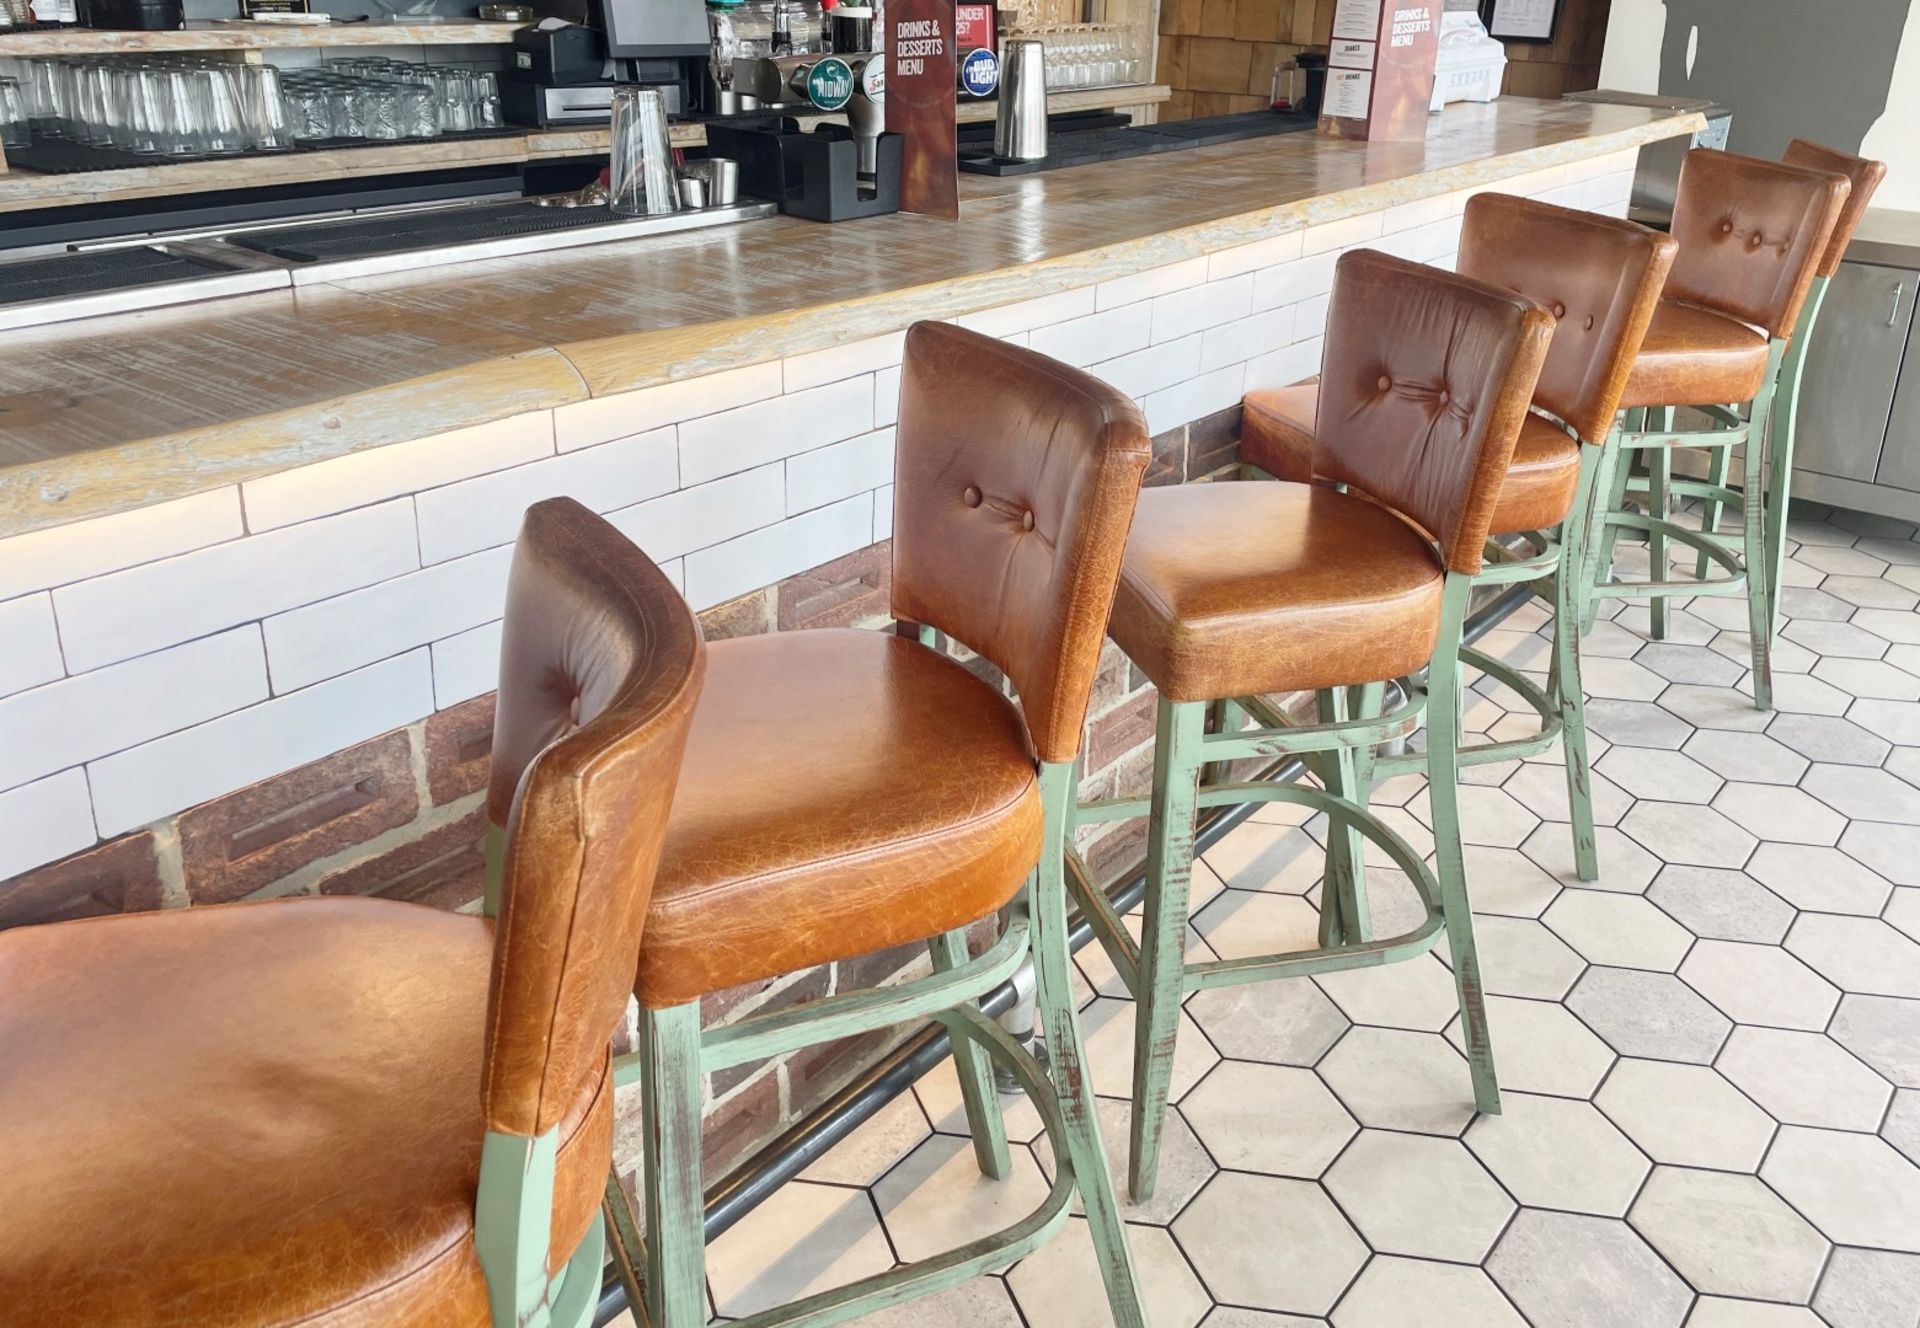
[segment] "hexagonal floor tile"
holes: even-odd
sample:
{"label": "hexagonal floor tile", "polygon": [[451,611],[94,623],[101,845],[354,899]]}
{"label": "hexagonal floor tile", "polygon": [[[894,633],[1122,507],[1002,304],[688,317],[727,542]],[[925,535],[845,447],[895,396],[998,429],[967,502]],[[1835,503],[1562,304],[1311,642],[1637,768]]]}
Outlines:
{"label": "hexagonal floor tile", "polygon": [[[1003,1278],[988,1276],[970,1279],[944,1291],[863,1316],[856,1320],[860,1328],[1025,1328]],[[611,1328],[637,1328],[628,1319],[615,1319]]]}
{"label": "hexagonal floor tile", "polygon": [[1458,1137],[1475,1115],[1469,1067],[1464,1057],[1440,1034],[1358,1026],[1349,1031],[1317,1067],[1320,1075],[1362,1126]]}
{"label": "hexagonal floor tile", "polygon": [[1040,1207],[1049,1187],[1031,1151],[1022,1145],[1012,1148],[1013,1169],[1007,1179],[994,1182],[981,1174],[968,1138],[938,1134],[922,1142],[870,1189],[897,1255],[904,1260],[926,1259],[1007,1227]]}
{"label": "hexagonal floor tile", "polygon": [[1835,597],[1860,607],[1911,611],[1920,600],[1920,595],[1893,580],[1876,577],[1837,575],[1824,578],[1819,588]]}
{"label": "hexagonal floor tile", "polygon": [[1325,1176],[1325,1186],[1376,1252],[1470,1263],[1484,1259],[1515,1209],[1515,1204],[1466,1149],[1456,1140],[1369,1130],[1359,1135]]}
{"label": "hexagonal floor tile", "polygon": [[1813,668],[1812,675],[1852,696],[1879,699],[1909,701],[1920,700],[1920,679],[1884,660],[1868,660],[1835,657],[1822,659]]}
{"label": "hexagonal floor tile", "polygon": [[[1134,1003],[1102,997],[1082,1012],[1081,1021],[1089,1069],[1095,1092],[1101,1096],[1127,1098],[1131,1096],[1132,1056],[1135,1025]],[[1183,1011],[1179,1021],[1171,1083],[1172,1100],[1179,1101],[1221,1057]]]}
{"label": "hexagonal floor tile", "polygon": [[1603,737],[1612,745],[1680,749],[1692,734],[1694,728],[1687,719],[1653,702],[1592,699],[1585,708],[1589,728]]}
{"label": "hexagonal floor tile", "polygon": [[[1464,842],[1493,847],[1518,848],[1540,823],[1539,818],[1501,788],[1463,783],[1459,790],[1461,833]],[[1426,827],[1433,825],[1429,791],[1424,790],[1408,804],[1408,808]]]}
{"label": "hexagonal floor tile", "polygon": [[1736,1028],[1715,1067],[1781,1123],[1873,1132],[1878,1127],[1893,1089],[1886,1080],[1823,1034],[1744,1026]]}
{"label": "hexagonal floor tile", "polygon": [[1645,897],[1637,895],[1571,890],[1564,892],[1543,917],[1543,922],[1589,962],[1614,967],[1672,971],[1678,967],[1695,938]]}
{"label": "hexagonal floor tile", "polygon": [[1895,885],[1920,886],[1920,826],[1907,826],[1873,822],[1860,822],[1849,826],[1839,845],[1840,850]]}
{"label": "hexagonal floor tile", "polygon": [[1249,820],[1208,849],[1202,859],[1229,887],[1242,890],[1302,894],[1320,879],[1323,869],[1324,851],[1311,838],[1286,825],[1268,824]]}
{"label": "hexagonal floor tile", "polygon": [[1825,1328],[1817,1316],[1805,1307],[1763,1303],[1725,1298],[1702,1297],[1687,1320],[1685,1328]]}
{"label": "hexagonal floor tile", "polygon": [[1651,1248],[1622,1221],[1565,1213],[1526,1210],[1517,1216],[1486,1265],[1491,1276],[1533,1323],[1599,1328],[1680,1328],[1693,1301],[1693,1292]]}
{"label": "hexagonal floor tile", "polygon": [[1580,882],[1575,871],[1573,848],[1566,826],[1558,822],[1544,822],[1520,847],[1524,855],[1560,882],[1586,888],[1636,893],[1644,891],[1662,865],[1658,859],[1616,827],[1600,826],[1596,828],[1596,847],[1600,879],[1592,882]]}
{"label": "hexagonal floor tile", "polygon": [[1743,664],[1695,647],[1656,641],[1647,645],[1635,654],[1634,661],[1671,682],[1709,686],[1732,687],[1745,674]]}
{"label": "hexagonal floor tile", "polygon": [[1888,741],[1845,718],[1828,716],[1781,714],[1768,726],[1767,735],[1809,760],[1831,763],[1877,766],[1885,759],[1892,746]]}
{"label": "hexagonal floor tile", "polygon": [[[1585,961],[1537,920],[1500,917],[1478,917],[1474,927],[1484,990],[1489,994],[1556,1000],[1564,996],[1584,969]],[[1435,950],[1444,963],[1450,958],[1444,945]],[[1607,896],[1611,898],[1639,898],[1635,896]]]}
{"label": "hexagonal floor tile", "polygon": [[1711,807],[1641,801],[1623,818],[1620,829],[1665,863],[1740,868],[1758,846],[1756,837]]}
{"label": "hexagonal floor tile", "polygon": [[[1730,782],[1712,800],[1712,807],[1752,834],[1756,839],[1810,845],[1831,846],[1837,842],[1847,823],[1841,815],[1801,789],[1768,784]],[[1737,866],[1741,863],[1728,861],[1718,865]]]}
{"label": "hexagonal floor tile", "polygon": [[1228,1060],[1218,1065],[1181,1103],[1181,1111],[1216,1162],[1224,1168],[1311,1179],[1320,1176],[1358,1131],[1359,1126],[1312,1070]]}
{"label": "hexagonal floor tile", "polygon": [[[1754,709],[1751,697],[1734,688],[1720,687],[1701,687],[1677,684],[1661,695],[1659,705],[1695,729],[1726,729],[1752,731],[1764,730],[1771,718],[1771,714]],[[1786,679],[1798,675],[1786,675],[1775,679],[1776,697],[1785,689]]]}
{"label": "hexagonal floor tile", "polygon": [[[970,1131],[954,1062],[951,1057],[945,1057],[915,1083],[913,1090],[934,1130],[942,1134],[966,1136]],[[1044,1125],[1037,1109],[1023,1094],[1002,1097],[1003,1115],[1009,1139],[1017,1143],[1029,1143],[1044,1134]]]}
{"label": "hexagonal floor tile", "polygon": [[1887,571],[1889,564],[1885,561],[1851,547],[1815,546],[1803,549],[1795,556],[1794,561],[1826,573],[1877,578]]}
{"label": "hexagonal floor tile", "polygon": [[1582,661],[1581,678],[1589,697],[1625,700],[1652,701],[1660,696],[1671,680],[1643,665],[1638,656],[1631,660],[1604,656]]}
{"label": "hexagonal floor tile", "polygon": [[1786,949],[1846,992],[1920,999],[1920,944],[1878,918],[1805,913],[1795,923],[1784,942]]}
{"label": "hexagonal floor tile", "polygon": [[1479,1117],[1465,1135],[1466,1145],[1522,1205],[1613,1217],[1625,1215],[1651,1166],[1645,1156],[1590,1102],[1513,1092],[1504,1094],[1502,1115]]}
{"label": "hexagonal floor tile", "polygon": [[1840,611],[1832,619],[1818,620],[1804,619],[1790,622],[1781,629],[1781,636],[1805,646],[1823,656],[1877,659],[1884,653],[1890,643],[1844,620],[1853,610],[1843,602],[1834,600]]}
{"label": "hexagonal floor tile", "polygon": [[783,1186],[706,1249],[706,1268],[719,1314],[739,1318],[886,1270],[895,1262],[871,1199],[860,1190],[795,1181]]}
{"label": "hexagonal floor tile", "polygon": [[[1566,823],[1571,820],[1564,763],[1552,764],[1524,761],[1502,781],[1501,787],[1518,802],[1543,821]],[[1604,775],[1589,769],[1589,796],[1596,825],[1614,825],[1631,808],[1633,798]],[[1594,759],[1590,744],[1589,761]]]}
{"label": "hexagonal floor tile", "polygon": [[[1087,1221],[1072,1217],[1061,1231],[1020,1262],[1005,1279],[1027,1322],[1065,1328],[1109,1328],[1114,1319],[1101,1289],[1101,1277]],[[1194,1328],[1212,1308],[1212,1301],[1170,1235],[1160,1228],[1134,1226],[1127,1233],[1137,1270],[1144,1310],[1150,1323],[1168,1328]]]}
{"label": "hexagonal floor tile", "polygon": [[1840,849],[1770,843],[1761,845],[1747,865],[1746,872],[1796,908],[1822,912],[1878,915],[1885,906],[1893,885]]}
{"label": "hexagonal floor tile", "polygon": [[1656,1163],[1750,1173],[1758,1167],[1775,1130],[1775,1122],[1710,1067],[1625,1058],[1614,1069],[1594,1099],[1597,1106]]}
{"label": "hexagonal floor tile", "polygon": [[1732,1029],[1732,1022],[1673,974],[1597,967],[1590,968],[1569,996],[1566,1005],[1595,1033],[1621,1055],[1710,1065]]}
{"label": "hexagonal floor tile", "polygon": [[1381,966],[1320,974],[1314,979],[1349,1019],[1358,1024],[1436,1031],[1444,1029],[1459,1007],[1453,976],[1437,958],[1428,953],[1415,959]]}
{"label": "hexagonal floor tile", "polygon": [[1862,699],[1847,712],[1849,718],[1857,724],[1897,745],[1920,746],[1920,703],[1869,699]]}
{"label": "hexagonal floor tile", "polygon": [[[1773,699],[1775,708],[1778,712],[1838,716],[1847,714],[1850,706],[1856,703],[1852,696],[1827,683],[1804,674],[1776,673]],[[1751,692],[1750,682],[1744,682],[1741,687],[1743,694]],[[1762,713],[1763,720],[1771,717]]]}
{"label": "hexagonal floor tile", "polygon": [[1920,1170],[1880,1137],[1784,1125],[1759,1175],[1835,1243],[1920,1253]]}
{"label": "hexagonal floor tile", "polygon": [[1611,749],[1596,768],[1635,798],[1684,803],[1706,803],[1711,801],[1724,782],[1721,776],[1680,751],[1661,748],[1622,747]]}
{"label": "hexagonal floor tile", "polygon": [[1748,782],[1790,785],[1796,784],[1809,765],[1808,759],[1766,733],[1725,730],[1699,730],[1681,749],[1686,755],[1724,778],[1737,778]]}
{"label": "hexagonal floor tile", "polygon": [[1341,1302],[1332,1319],[1333,1328],[1409,1328],[1409,1307],[1417,1307],[1418,1322],[1425,1328],[1526,1328],[1524,1320],[1481,1269],[1383,1255],[1374,1259]]}
{"label": "hexagonal floor tile", "polygon": [[1222,1054],[1235,1059],[1308,1066],[1314,1065],[1350,1026],[1350,1022],[1310,978],[1300,977],[1265,983],[1203,989],[1189,997],[1185,1009]]}
{"label": "hexagonal floor tile", "polygon": [[932,1131],[915,1095],[911,1092],[895,1097],[816,1162],[800,1173],[799,1180],[862,1186],[872,1183]]}
{"label": "hexagonal floor tile", "polygon": [[[1175,1235],[1216,1302],[1308,1315],[1325,1315],[1368,1259],[1366,1246],[1317,1183],[1224,1171],[1198,1196],[1172,1227]],[[1263,1239],[1247,1240],[1248,1222],[1258,1219]]]}
{"label": "hexagonal floor tile", "polygon": [[1318,944],[1318,913],[1304,898],[1289,894],[1256,892],[1227,889],[1193,915],[1193,925],[1212,949],[1224,959],[1293,952],[1313,948]]}
{"label": "hexagonal floor tile", "polygon": [[1698,1290],[1704,1293],[1795,1303],[1811,1298],[1827,1254],[1830,1243],[1755,1177],[1672,1167],[1656,1168],[1628,1215],[1629,1223]]}
{"label": "hexagonal floor tile", "polygon": [[[1110,1183],[1120,1204],[1123,1218],[1130,1223],[1164,1226],[1171,1222],[1218,1168],[1208,1155],[1177,1108],[1169,1110],[1162,1131],[1160,1159],[1154,1196],[1144,1202],[1133,1201],[1127,1185],[1129,1154],[1131,1103],[1124,1099],[1096,1097],[1096,1110],[1107,1157]],[[1048,1179],[1054,1176],[1051,1142],[1044,1134],[1031,1145],[1034,1153]],[[1084,1204],[1076,1198],[1074,1212],[1084,1213]]]}
{"label": "hexagonal floor tile", "polygon": [[1468,845],[1463,849],[1473,909],[1476,914],[1537,918],[1561,891],[1559,884],[1520,850]]}
{"label": "hexagonal floor tile", "polygon": [[1743,872],[1716,868],[1673,866],[1664,868],[1645,896],[1697,937],[1777,945],[1798,915],[1793,907]]}
{"label": "hexagonal floor tile", "polygon": [[1884,920],[1915,941],[1920,941],[1920,888],[1903,887],[1895,890],[1892,898],[1883,913]]}
{"label": "hexagonal floor tile", "polygon": [[1737,1022],[1816,1031],[1823,1030],[1842,994],[1821,976],[1778,947],[1719,941],[1700,941],[1678,971],[1681,979]]}
{"label": "hexagonal floor tile", "polygon": [[1830,1036],[1896,1085],[1905,1088],[1920,1088],[1920,1002],[1884,997],[1851,995],[1844,997],[1828,1030]]}
{"label": "hexagonal floor tile", "polygon": [[1920,1090],[1900,1090],[1895,1093],[1894,1101],[1880,1129],[1881,1137],[1901,1152],[1911,1161],[1920,1164]]}
{"label": "hexagonal floor tile", "polygon": [[1887,821],[1908,824],[1920,823],[1920,789],[1884,771],[1859,766],[1819,763],[1810,768],[1800,786],[1850,820]]}
{"label": "hexagonal floor tile", "polygon": [[[1503,1089],[1584,1097],[1590,1095],[1615,1059],[1605,1044],[1559,1003],[1496,997],[1486,998],[1489,1032],[1499,1079]],[[1459,1019],[1448,1030],[1448,1039],[1464,1053],[1464,1039]]]}
{"label": "hexagonal floor tile", "polygon": [[1889,1324],[1920,1322],[1920,1257],[1880,1250],[1836,1248],[1812,1306],[1830,1328],[1882,1328]]}

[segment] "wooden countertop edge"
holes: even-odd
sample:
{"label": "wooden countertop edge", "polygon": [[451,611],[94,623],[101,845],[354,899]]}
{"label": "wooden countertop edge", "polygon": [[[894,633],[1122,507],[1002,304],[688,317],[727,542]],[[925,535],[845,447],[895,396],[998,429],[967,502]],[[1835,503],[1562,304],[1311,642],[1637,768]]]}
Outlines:
{"label": "wooden countertop edge", "polygon": [[[1628,129],[1449,166],[1387,182],[1322,195],[1004,269],[765,315],[558,345],[579,370],[595,398],[713,372],[817,350],[898,331],[915,320],[951,318],[1144,271],[1301,229],[1609,153],[1705,128],[1704,117],[1693,113]],[[1391,203],[1378,200],[1383,189],[1395,192]]]}
{"label": "wooden countertop edge", "polygon": [[255,479],[299,466],[588,399],[585,383],[569,361],[555,348],[542,348],[475,363],[267,415],[186,432],[161,435],[97,451],[0,470],[0,538],[115,513]]}
{"label": "wooden countertop edge", "polygon": [[142,439],[68,456],[0,468],[0,538],[121,512],[381,446],[469,427],[520,414],[836,346],[900,330],[920,318],[950,318],[1142,271],[1299,229],[1626,149],[1703,128],[1703,117],[1692,113],[1617,131],[1512,152],[1004,269],[765,315],[571,343],[520,352],[244,420]]}

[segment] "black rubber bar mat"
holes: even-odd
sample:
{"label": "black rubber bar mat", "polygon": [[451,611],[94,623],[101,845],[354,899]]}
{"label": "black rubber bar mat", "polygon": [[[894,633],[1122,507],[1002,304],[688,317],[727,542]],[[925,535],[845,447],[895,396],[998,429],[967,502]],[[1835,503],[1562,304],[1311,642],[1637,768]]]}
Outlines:
{"label": "black rubber bar mat", "polygon": [[1140,131],[1193,142],[1198,145],[1210,145],[1315,129],[1319,120],[1316,115],[1262,110],[1227,115],[1141,126]]}
{"label": "black rubber bar mat", "polygon": [[962,149],[958,164],[962,171],[997,176],[1012,176],[1124,158],[1185,149],[1199,145],[1162,135],[1148,134],[1138,128],[1106,129],[1050,134],[1048,156],[1032,161],[1018,161],[994,156],[991,147]]}
{"label": "black rubber bar mat", "polygon": [[529,202],[517,201],[453,209],[249,232],[228,237],[228,242],[294,262],[311,262],[376,256],[523,235],[560,231],[630,219],[603,207],[545,207]]}
{"label": "black rubber bar mat", "polygon": [[232,270],[217,263],[143,247],[47,257],[0,265],[0,305],[12,305],[140,287],[195,278]]}
{"label": "black rubber bar mat", "polygon": [[335,139],[298,141],[293,148],[220,154],[164,154],[136,152],[107,145],[97,145],[36,133],[26,147],[7,149],[8,165],[44,174],[69,174],[93,171],[147,167],[206,161],[281,156],[296,151],[317,151],[392,146],[404,143],[439,143],[508,137],[527,132],[523,128],[504,127],[445,133],[434,139],[406,140]]}

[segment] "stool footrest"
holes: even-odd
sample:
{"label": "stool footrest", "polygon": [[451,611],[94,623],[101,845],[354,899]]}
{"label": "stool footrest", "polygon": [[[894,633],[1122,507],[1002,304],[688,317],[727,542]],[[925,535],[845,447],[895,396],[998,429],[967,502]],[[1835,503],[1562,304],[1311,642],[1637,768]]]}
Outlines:
{"label": "stool footrest", "polygon": [[969,1039],[1010,1070],[1038,1111],[1053,1150],[1055,1175],[1046,1197],[1034,1212],[1006,1227],[946,1253],[910,1263],[734,1321],[741,1328],[822,1328],[954,1286],[981,1274],[1000,1269],[1038,1248],[1065,1223],[1078,1189],[1067,1132],[1057,1095],[1037,1062],[994,1021],[970,1006],[961,1006],[947,1020],[950,1032]]}
{"label": "stool footrest", "polygon": [[1748,581],[1747,571],[1739,557],[1712,535],[1662,518],[1636,513],[1611,512],[1606,517],[1606,525],[1658,534],[1698,551],[1707,560],[1730,573],[1726,577],[1635,582],[1605,582],[1593,586],[1590,593],[1598,597],[1623,598],[1644,598],[1679,595],[1733,595],[1746,593]]}

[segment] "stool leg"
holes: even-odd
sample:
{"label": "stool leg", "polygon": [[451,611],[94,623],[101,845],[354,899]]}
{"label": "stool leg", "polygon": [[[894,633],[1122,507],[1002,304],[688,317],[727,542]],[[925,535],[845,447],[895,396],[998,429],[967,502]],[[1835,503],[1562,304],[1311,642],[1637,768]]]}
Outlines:
{"label": "stool leg", "polygon": [[1436,872],[1461,1011],[1463,1039],[1471,1069],[1476,1105],[1482,1113],[1498,1113],[1500,1105],[1466,880],[1458,804],[1458,735],[1456,702],[1459,685],[1459,653],[1473,581],[1470,577],[1450,572],[1446,579],[1440,631],[1428,679],[1427,724],[1429,791],[1436,851]]}
{"label": "stool leg", "polygon": [[[1334,823],[1329,828],[1326,872],[1322,887],[1320,941],[1323,946],[1363,943],[1371,930],[1366,892],[1363,836],[1355,828]],[[1370,802],[1372,749],[1342,748],[1322,754],[1322,773],[1329,792],[1365,808]],[[1371,717],[1378,712],[1383,686],[1377,683],[1345,688],[1324,689],[1317,695],[1321,723],[1336,723]]]}
{"label": "stool leg", "polygon": [[[1600,597],[1591,590],[1606,583],[1618,529],[1608,521],[1609,514],[1623,510],[1625,489],[1631,470],[1631,457],[1622,440],[1623,425],[1617,424],[1603,448],[1586,543],[1586,569],[1582,577],[1582,632],[1590,631],[1595,623]],[[1645,413],[1640,411],[1629,411],[1625,418],[1629,427]]]}
{"label": "stool leg", "polygon": [[[1815,277],[1792,338],[1783,349],[1776,341],[1774,352],[1782,356],[1769,412],[1767,512],[1767,537],[1768,637],[1770,645],[1779,628],[1779,600],[1782,587],[1797,419],[1798,398],[1806,359],[1830,278]],[[1757,430],[1749,434],[1750,440],[1762,436]]]}
{"label": "stool leg", "polygon": [[[1003,1116],[989,1059],[981,1045],[954,1030],[950,1039],[965,1110],[980,1171],[991,1179],[1003,1180],[1011,1173],[1011,1160]],[[969,959],[966,928],[959,928],[932,939],[929,943],[935,973],[949,971],[963,966]]]}
{"label": "stool leg", "polygon": [[[1071,1160],[1116,1328],[1146,1328],[1135,1267],[1116,1198],[1100,1133],[1073,993],[1068,952],[1064,858],[1066,831],[1077,793],[1071,764],[1047,763],[1041,769],[1044,821],[1042,853],[1031,896],[1031,939],[1035,963],[1036,999],[1048,1043],[1051,1077],[1057,1089]],[[1200,707],[1195,705],[1193,723],[1197,729]]]}
{"label": "stool leg", "polygon": [[[1725,487],[1730,470],[1730,449],[1718,448],[1709,453],[1707,482],[1713,485]],[[1709,536],[1717,533],[1723,513],[1723,505],[1717,498],[1704,499],[1702,531]],[[1696,558],[1696,579],[1706,579],[1710,572],[1711,562],[1703,551]]]}
{"label": "stool leg", "polygon": [[1599,449],[1583,445],[1575,503],[1561,530],[1561,562],[1554,586],[1554,651],[1549,689],[1560,715],[1577,878],[1586,882],[1598,879],[1597,849],[1584,714],[1584,691],[1580,669],[1580,615],[1583,609],[1578,576],[1585,563],[1592,502],[1599,471]]}
{"label": "stool leg", "polygon": [[702,1328],[706,1321],[702,1171],[699,1002],[695,1001],[663,1009],[640,1011],[641,1093],[647,1255],[646,1298],[652,1328]]}
{"label": "stool leg", "polygon": [[[1764,443],[1771,415],[1774,393],[1774,375],[1770,373],[1766,384],[1751,404],[1748,439],[1745,445],[1743,503],[1744,561],[1747,573],[1754,705],[1757,710],[1771,710],[1773,689],[1771,651],[1778,587],[1771,578],[1772,566],[1768,537],[1769,502],[1765,491],[1766,471]],[[1776,342],[1774,351],[1776,367],[1781,345]]]}
{"label": "stool leg", "polygon": [[[1673,469],[1672,448],[1662,447],[1648,452],[1649,486],[1648,515],[1656,521],[1670,519],[1670,497]],[[1660,582],[1671,579],[1668,537],[1656,526],[1648,536],[1650,579]],[[1669,596],[1655,595],[1649,601],[1651,638],[1656,641],[1666,639],[1669,629]],[[1670,430],[1673,414],[1672,408],[1661,408],[1650,413],[1653,417],[1652,429],[1664,432]]]}
{"label": "stool leg", "polygon": [[1162,701],[1158,703],[1146,883],[1136,998],[1129,1188],[1136,1203],[1151,1197],[1156,1181],[1161,1135],[1167,1108],[1183,989],[1185,943],[1194,847],[1197,783],[1200,774],[1206,704]]}

